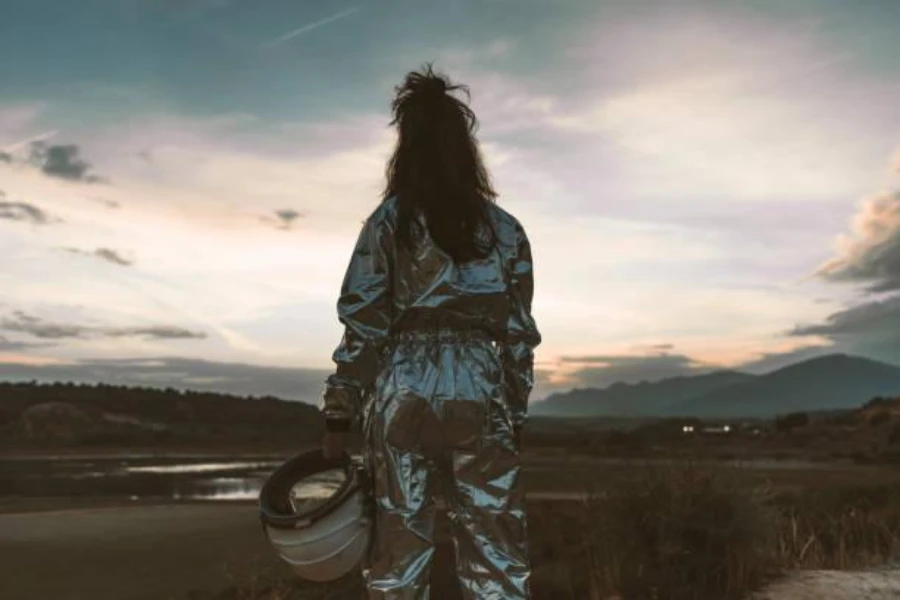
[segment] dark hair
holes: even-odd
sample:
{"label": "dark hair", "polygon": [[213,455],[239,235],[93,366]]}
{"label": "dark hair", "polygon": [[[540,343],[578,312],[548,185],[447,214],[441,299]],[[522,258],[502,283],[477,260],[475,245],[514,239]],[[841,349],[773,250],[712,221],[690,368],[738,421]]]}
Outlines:
{"label": "dark hair", "polygon": [[457,91],[470,92],[466,86],[452,84],[445,75],[436,74],[428,63],[421,72],[408,72],[403,83],[395,88],[396,95],[391,105],[393,118],[390,124],[398,127],[398,141],[387,166],[384,199],[395,197],[398,203],[398,239],[405,248],[412,249],[414,245],[413,228],[416,222],[413,218],[420,210],[424,215],[427,229],[433,241],[457,263],[487,256],[496,243],[496,236],[489,218],[488,205],[496,196],[480,154],[475,136],[478,119],[466,103],[451,94]]}

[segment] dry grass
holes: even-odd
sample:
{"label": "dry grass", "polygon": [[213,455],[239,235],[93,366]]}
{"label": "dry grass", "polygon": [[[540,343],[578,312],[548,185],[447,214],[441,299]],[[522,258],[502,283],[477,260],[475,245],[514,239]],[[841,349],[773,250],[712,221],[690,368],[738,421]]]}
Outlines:
{"label": "dry grass", "polygon": [[777,552],[781,563],[787,568],[851,569],[884,563],[897,555],[900,550],[900,485],[875,484],[868,486],[859,486],[821,490],[813,494],[796,494],[777,497],[772,503],[779,509],[780,522]]}
{"label": "dry grass", "polygon": [[536,568],[536,593],[549,582],[542,582],[541,563],[558,565],[552,597],[559,598],[567,585],[570,589],[561,597],[598,599],[612,597],[680,600],[698,598],[736,598],[757,587],[778,570],[772,551],[777,534],[775,513],[759,493],[749,493],[728,477],[690,468],[676,470],[647,470],[642,477],[633,478],[602,496],[594,496],[579,506],[568,506],[565,511],[548,505],[532,518],[533,526],[546,533],[532,545]]}
{"label": "dry grass", "polygon": [[[533,573],[532,589],[535,600],[606,600],[613,598],[644,600],[722,600],[745,597],[772,577],[797,568],[850,569],[887,562],[900,548],[900,485],[856,485],[776,494],[721,471],[709,471],[687,467],[679,469],[649,469],[581,502],[535,502],[529,507]],[[353,577],[327,586],[299,583],[281,571],[277,573],[252,573],[236,581],[215,600],[332,600],[364,598],[359,581]],[[443,584],[435,588],[443,591],[453,587],[453,565],[439,560],[433,576]],[[444,592],[439,600],[450,600],[457,596]]]}

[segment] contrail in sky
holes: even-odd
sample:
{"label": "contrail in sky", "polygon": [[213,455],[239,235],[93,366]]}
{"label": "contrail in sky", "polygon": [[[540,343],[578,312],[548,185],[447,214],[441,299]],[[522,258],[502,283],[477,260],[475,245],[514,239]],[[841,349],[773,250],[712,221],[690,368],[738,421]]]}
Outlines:
{"label": "contrail in sky", "polygon": [[12,152],[23,146],[33,142],[46,140],[55,136],[59,132],[56,130],[51,130],[25,139],[14,143],[2,149],[6,152]]}
{"label": "contrail in sky", "polygon": [[281,44],[295,37],[303,34],[335,21],[348,17],[358,11],[362,7],[356,6],[320,20],[303,26],[289,32],[266,43],[266,47],[273,47]]}

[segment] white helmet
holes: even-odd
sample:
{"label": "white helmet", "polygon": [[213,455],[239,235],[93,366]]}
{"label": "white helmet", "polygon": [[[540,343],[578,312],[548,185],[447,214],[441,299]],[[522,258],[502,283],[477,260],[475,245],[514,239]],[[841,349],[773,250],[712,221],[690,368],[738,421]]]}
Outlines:
{"label": "white helmet", "polygon": [[[361,467],[353,463],[346,453],[340,459],[327,460],[319,449],[298,455],[286,462],[271,474],[261,489],[259,503],[263,528],[269,541],[284,561],[288,563],[296,574],[305,579],[320,582],[335,580],[350,572],[361,564],[369,549],[373,521],[372,514],[373,507],[364,471]],[[304,480],[337,469],[344,470],[345,478],[325,500],[310,508],[301,507],[302,500],[295,497],[291,490]]]}

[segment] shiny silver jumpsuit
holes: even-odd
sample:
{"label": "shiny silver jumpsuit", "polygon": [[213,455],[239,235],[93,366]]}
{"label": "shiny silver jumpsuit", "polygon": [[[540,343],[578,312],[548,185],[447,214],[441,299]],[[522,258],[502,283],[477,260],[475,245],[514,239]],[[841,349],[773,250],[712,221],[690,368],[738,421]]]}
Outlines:
{"label": "shiny silver jumpsuit", "polygon": [[345,430],[359,417],[364,430],[367,460],[373,476],[377,507],[375,541],[365,576],[369,599],[428,599],[430,568],[434,551],[435,491],[443,492],[453,529],[456,562],[464,599],[516,600],[530,598],[526,521],[515,430],[524,425],[533,378],[533,349],[542,341],[531,312],[533,277],[531,250],[524,229],[513,216],[492,203],[489,212],[498,243],[488,258],[457,265],[422,232],[411,253],[396,246],[396,200],[388,199],[373,212],[362,228],[342,286],[337,312],[346,332],[332,357],[338,368],[327,380],[322,409],[330,430]]}

